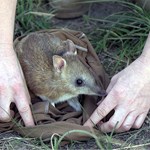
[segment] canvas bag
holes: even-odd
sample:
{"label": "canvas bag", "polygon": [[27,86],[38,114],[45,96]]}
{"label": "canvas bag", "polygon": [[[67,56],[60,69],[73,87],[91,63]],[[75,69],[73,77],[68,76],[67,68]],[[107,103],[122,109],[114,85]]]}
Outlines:
{"label": "canvas bag", "polygon": [[[94,132],[96,134],[101,134],[100,130],[94,129],[92,130],[88,127],[83,126],[84,123],[98,106],[97,104],[101,99],[96,96],[86,96],[82,97],[82,102],[83,112],[77,112],[66,103],[62,104],[58,104],[55,108],[50,103],[41,101],[38,97],[31,96],[32,98],[31,102],[32,102],[31,108],[34,120],[36,125],[33,127],[25,127],[19,113],[18,114],[17,110],[14,105],[12,108],[15,113],[15,115],[11,122],[5,123],[0,121],[0,132],[6,131],[11,129],[26,137],[42,138],[44,140],[50,139],[51,136],[57,133],[60,136],[69,131],[74,130],[81,130],[90,132]],[[35,32],[36,34],[41,33],[53,34],[58,37],[62,40],[66,40],[69,39],[73,41],[79,47],[87,49],[88,52],[77,49],[78,53],[80,59],[94,76],[99,86],[100,86],[104,89],[106,89],[109,83],[109,79],[103,68],[97,55],[88,39],[84,33],[79,31],[75,31],[67,29],[52,29],[50,30],[46,30]],[[64,141],[75,140],[85,140],[90,138],[91,136],[77,133],[72,133],[64,137]],[[21,41],[27,36],[22,36],[17,38],[14,42],[14,48],[16,49],[20,47]]]}

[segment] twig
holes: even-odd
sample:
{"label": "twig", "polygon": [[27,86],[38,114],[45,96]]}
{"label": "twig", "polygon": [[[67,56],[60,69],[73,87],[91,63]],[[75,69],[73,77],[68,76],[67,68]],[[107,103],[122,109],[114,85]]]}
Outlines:
{"label": "twig", "polygon": [[75,45],[75,49],[76,48],[79,50],[86,52],[89,51],[87,49],[78,45]]}
{"label": "twig", "polygon": [[130,146],[129,146],[121,148],[113,149],[114,150],[119,150],[132,148],[136,148],[144,146],[146,146],[150,145],[150,143],[147,143],[138,145]]}

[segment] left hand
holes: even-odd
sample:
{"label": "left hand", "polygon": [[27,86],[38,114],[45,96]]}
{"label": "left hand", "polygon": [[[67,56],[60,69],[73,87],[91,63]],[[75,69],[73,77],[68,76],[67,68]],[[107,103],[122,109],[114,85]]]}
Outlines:
{"label": "left hand", "polygon": [[[132,128],[136,128],[136,129],[141,127],[149,111],[150,107],[150,60],[149,62],[144,58],[146,57],[142,55],[126,68],[113,77],[107,89],[108,96],[107,94],[107,96],[97,108],[93,113],[91,116],[83,126],[87,126],[91,127],[97,124],[101,125],[100,126],[100,129],[104,132],[111,132],[115,127],[115,132],[122,132],[130,130]],[[106,122],[105,123],[101,121],[109,112],[114,109],[116,111],[115,112],[111,118]]]}

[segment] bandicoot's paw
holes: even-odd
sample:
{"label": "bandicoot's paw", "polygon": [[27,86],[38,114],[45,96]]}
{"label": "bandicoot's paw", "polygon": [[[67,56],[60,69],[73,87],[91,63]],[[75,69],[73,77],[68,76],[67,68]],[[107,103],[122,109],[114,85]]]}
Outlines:
{"label": "bandicoot's paw", "polygon": [[77,97],[75,98],[73,98],[68,100],[68,104],[73,107],[76,111],[81,111],[82,109],[81,108],[81,104],[79,102]]}

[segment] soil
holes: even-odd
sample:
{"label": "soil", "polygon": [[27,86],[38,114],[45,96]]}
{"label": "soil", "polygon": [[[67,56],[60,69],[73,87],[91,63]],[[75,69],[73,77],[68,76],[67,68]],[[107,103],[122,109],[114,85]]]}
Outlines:
{"label": "soil", "polygon": [[[134,148],[133,149],[150,149],[150,114],[149,114],[141,129],[137,130],[132,130],[128,132],[116,134],[113,135],[113,139],[117,140],[125,144],[118,144],[115,142],[116,144],[111,144],[110,149],[112,148],[116,148],[116,149],[122,146],[128,147],[124,149],[130,149],[131,144]],[[66,28],[83,31],[87,36],[100,25],[102,25],[102,23],[97,23],[90,21],[84,16],[85,17],[80,17],[73,19],[61,19],[53,18],[50,23],[53,28]],[[96,3],[91,5],[88,12],[84,15],[88,15],[88,17],[95,18],[101,18],[101,19],[110,15],[113,13],[125,10],[127,9],[122,6],[117,4],[118,3],[112,3],[109,2],[105,3]],[[98,149],[97,144],[96,146],[95,140],[91,139],[89,141],[77,143],[65,146],[61,149],[66,149],[68,148],[66,147],[71,147],[67,149],[88,149],[94,150],[92,149]],[[14,149],[18,150],[29,149],[35,149],[37,148],[32,145],[27,144],[30,143],[29,140],[23,141],[20,140],[20,142],[15,144],[13,148]],[[106,62],[112,65],[113,65],[114,60],[110,58],[106,57],[106,55],[102,53],[97,55],[99,56],[101,61],[106,69],[109,75],[112,76],[111,71],[107,69],[107,66],[105,66]],[[18,134],[12,131],[8,131],[10,132],[2,133],[0,135],[0,141],[2,141],[4,138],[10,140],[12,137],[21,138]],[[0,142],[0,145],[4,145],[4,143]],[[8,147],[4,147],[4,149],[8,149]],[[107,145],[106,143],[105,146]]]}

